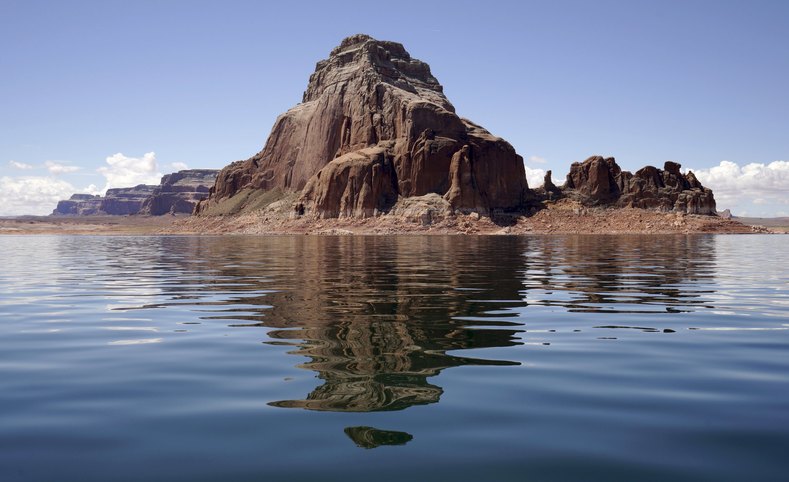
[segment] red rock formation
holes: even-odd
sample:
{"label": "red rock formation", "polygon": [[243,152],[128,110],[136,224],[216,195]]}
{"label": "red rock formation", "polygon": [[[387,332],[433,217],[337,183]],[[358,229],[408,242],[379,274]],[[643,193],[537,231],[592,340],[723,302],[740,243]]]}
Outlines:
{"label": "red rock formation", "polygon": [[667,161],[662,170],[652,166],[646,166],[633,174],[627,171],[622,171],[613,158],[604,158],[600,156],[593,156],[581,163],[573,163],[562,191],[563,195],[575,198],[587,206],[610,205],[618,207],[632,207],[697,214],[716,215],[716,207],[712,190],[703,187],[692,172],[682,174],[678,163]]}
{"label": "red rock formation", "polygon": [[[196,212],[205,211],[208,206],[231,198],[245,188],[297,191],[304,189],[300,201],[307,211],[322,217],[347,216],[366,216],[385,211],[392,198],[418,196],[433,193],[444,195],[454,208],[465,211],[519,210],[530,197],[522,161],[510,144],[455,114],[455,110],[425,63],[412,58],[400,43],[375,40],[365,34],[347,38],[324,60],[317,64],[301,103],[278,117],[263,150],[248,160],[232,163],[221,171],[208,199],[197,207]],[[367,185],[368,193],[354,192]]]}

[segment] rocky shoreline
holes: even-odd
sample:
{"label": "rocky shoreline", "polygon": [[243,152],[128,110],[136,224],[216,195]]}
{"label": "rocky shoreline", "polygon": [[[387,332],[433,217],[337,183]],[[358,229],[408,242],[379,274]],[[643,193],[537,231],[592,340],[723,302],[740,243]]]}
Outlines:
{"label": "rocky shoreline", "polygon": [[481,216],[477,213],[449,215],[428,223],[404,216],[383,216],[364,218],[307,219],[282,216],[265,210],[259,212],[228,216],[192,217],[180,219],[165,231],[170,234],[206,234],[215,235],[230,234],[253,235],[395,235],[399,234],[418,235],[527,235],[641,234],[660,235],[771,233],[775,231],[759,226],[751,226],[732,220],[714,216],[659,212],[635,208],[588,208],[570,200],[562,200],[530,216],[491,218]]}
{"label": "rocky shoreline", "polygon": [[506,217],[498,219],[480,216],[476,213],[439,216],[429,222],[420,217],[388,215],[366,218],[307,219],[287,216],[269,209],[256,212],[221,216],[77,216],[70,217],[30,216],[15,218],[0,218],[0,235],[262,235],[598,235],[603,234],[624,235],[758,234],[787,233],[789,228],[746,224],[736,220],[713,216],[660,212],[634,208],[584,207],[575,201],[561,200],[530,216]]}

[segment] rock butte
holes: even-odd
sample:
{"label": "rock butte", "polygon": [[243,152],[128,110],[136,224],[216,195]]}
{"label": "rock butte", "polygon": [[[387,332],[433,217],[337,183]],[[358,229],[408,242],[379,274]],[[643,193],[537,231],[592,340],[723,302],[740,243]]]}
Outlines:
{"label": "rock butte", "polygon": [[192,170],[183,170],[163,176],[160,183],[143,203],[138,214],[159,215],[171,213],[175,214],[180,213],[191,214],[197,202],[207,197],[209,189],[213,184],[219,170],[205,169],[194,169]]}
{"label": "rock butte", "polygon": [[206,197],[218,171],[206,169],[202,170],[184,170],[163,176],[159,186],[147,185],[143,184],[128,188],[109,189],[104,196],[85,194],[74,194],[67,200],[59,201],[52,215],[86,216],[91,215],[132,215],[136,214],[159,215],[170,213],[191,213],[198,201]]}
{"label": "rock butte", "polygon": [[264,149],[248,160],[235,162],[221,170],[208,200],[198,204],[197,213],[211,213],[212,207],[234,197],[246,189],[301,192],[294,209],[320,217],[366,217],[388,212],[399,198],[438,194],[455,210],[487,213],[494,210],[519,212],[529,204],[531,192],[526,182],[523,161],[510,144],[471,122],[458,116],[427,64],[411,57],[400,43],[376,40],[366,35],[354,35],[343,40],[327,59],[319,62],[311,76],[302,102],[277,118]]}
{"label": "rock butte", "polygon": [[531,191],[526,182],[523,160],[509,143],[468,120],[458,116],[426,63],[411,57],[401,44],[359,34],[344,39],[328,58],[317,63],[301,102],[277,118],[263,150],[245,161],[236,161],[220,171],[207,199],[197,204],[195,214],[209,215],[258,210],[278,203],[276,211],[295,217],[306,215],[316,218],[367,217],[419,209],[445,213],[479,213],[484,215],[533,213],[546,201],[567,197],[590,206],[638,207],[695,214],[715,214],[713,193],[701,185],[692,173],[682,174],[677,163],[668,162],[663,170],[648,166],[633,174],[621,170],[612,158],[592,157],[573,166],[562,189],[554,185],[548,174],[544,187]]}

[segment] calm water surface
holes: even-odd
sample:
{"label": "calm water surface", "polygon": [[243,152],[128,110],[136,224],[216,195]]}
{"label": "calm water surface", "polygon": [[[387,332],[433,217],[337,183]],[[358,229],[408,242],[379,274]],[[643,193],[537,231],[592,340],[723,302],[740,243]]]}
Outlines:
{"label": "calm water surface", "polygon": [[0,480],[590,480],[786,480],[789,472],[789,242],[782,236],[374,237],[5,237],[0,245]]}

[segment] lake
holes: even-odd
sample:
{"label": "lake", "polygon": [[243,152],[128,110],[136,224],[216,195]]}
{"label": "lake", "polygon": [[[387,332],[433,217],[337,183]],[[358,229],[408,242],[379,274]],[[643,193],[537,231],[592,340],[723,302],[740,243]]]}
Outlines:
{"label": "lake", "polygon": [[789,456],[789,237],[763,235],[713,236],[390,237],[239,237],[3,236],[0,245],[0,480],[114,481],[129,480],[787,480]]}

